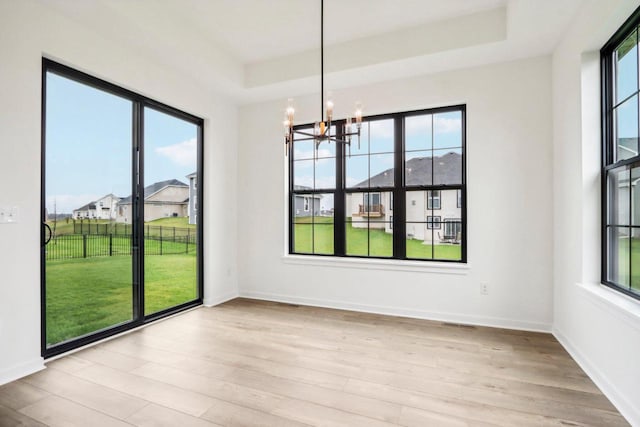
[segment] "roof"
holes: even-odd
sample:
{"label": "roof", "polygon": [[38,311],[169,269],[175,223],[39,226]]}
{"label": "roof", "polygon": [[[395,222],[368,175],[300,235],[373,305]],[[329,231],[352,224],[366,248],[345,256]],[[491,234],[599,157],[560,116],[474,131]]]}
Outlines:
{"label": "roof", "polygon": [[96,208],[95,202],[91,202],[79,208],[74,210],[75,211],[93,210],[97,209]]}
{"label": "roof", "polygon": [[[189,187],[184,183],[175,179],[168,180],[157,182],[148,186],[144,190],[144,199],[146,199],[150,196],[156,193],[166,187],[168,186]],[[131,204],[131,196],[127,196],[129,197],[124,198],[119,201],[120,204]]]}
{"label": "roof", "polygon": [[[406,162],[406,185],[428,185],[461,184],[462,170],[461,153],[450,152],[442,156],[436,157],[417,157],[410,159]],[[353,186],[357,188],[368,187],[392,187],[394,178],[393,167],[373,176],[369,180],[365,180]],[[433,163],[436,165],[433,175],[433,183],[432,180]]]}
{"label": "roof", "polygon": [[184,177],[189,178],[196,177],[197,175],[197,171],[194,171],[194,172],[187,175]]}

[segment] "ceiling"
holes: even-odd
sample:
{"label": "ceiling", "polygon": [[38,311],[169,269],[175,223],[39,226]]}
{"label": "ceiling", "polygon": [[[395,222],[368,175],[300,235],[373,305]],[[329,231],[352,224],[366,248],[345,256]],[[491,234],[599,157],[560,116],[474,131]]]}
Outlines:
{"label": "ceiling", "polygon": [[[204,70],[195,76],[204,85],[241,103],[318,92],[320,5],[318,0],[94,0],[40,0],[43,5],[87,26],[103,36],[133,47],[167,66],[193,75],[193,69]],[[580,7],[586,0],[325,0],[325,63],[328,79],[337,89],[352,84],[354,72],[360,84],[483,64],[551,53]]]}

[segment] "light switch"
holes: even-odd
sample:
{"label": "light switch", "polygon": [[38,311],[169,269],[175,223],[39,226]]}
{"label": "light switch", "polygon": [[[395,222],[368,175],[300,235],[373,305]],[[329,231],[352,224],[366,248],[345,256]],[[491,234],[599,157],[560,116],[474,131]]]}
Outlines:
{"label": "light switch", "polygon": [[19,210],[17,206],[13,206],[9,207],[0,207],[0,224],[11,224],[19,222]]}

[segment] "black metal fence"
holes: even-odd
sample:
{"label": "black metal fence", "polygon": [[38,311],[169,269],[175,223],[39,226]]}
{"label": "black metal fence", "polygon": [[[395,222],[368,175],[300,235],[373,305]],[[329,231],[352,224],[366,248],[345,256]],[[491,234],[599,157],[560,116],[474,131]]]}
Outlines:
{"label": "black metal fence", "polygon": [[[80,220],[73,222],[73,234],[103,235],[122,235],[126,236],[132,234],[132,228],[131,224],[113,222],[101,223]],[[184,236],[190,237],[196,234],[196,230],[194,228],[155,226],[144,224],[144,232],[145,236],[158,236],[168,238],[174,238]]]}
{"label": "black metal fence", "polygon": [[[132,255],[132,235],[100,234],[90,234],[74,234],[55,236],[46,247],[46,259],[51,260],[98,257]],[[191,229],[188,235],[175,235],[171,234],[167,236],[160,235],[145,235],[144,244],[145,255],[195,254],[196,248],[196,232]]]}

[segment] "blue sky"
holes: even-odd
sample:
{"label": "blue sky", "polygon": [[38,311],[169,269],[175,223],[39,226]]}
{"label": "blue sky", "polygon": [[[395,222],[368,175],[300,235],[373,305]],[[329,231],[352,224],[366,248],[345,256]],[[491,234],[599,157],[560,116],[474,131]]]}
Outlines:
{"label": "blue sky", "polygon": [[[131,163],[132,105],[130,101],[92,88],[65,78],[49,73],[47,77],[46,166],[46,203],[49,213],[54,213],[55,200],[57,213],[69,213],[83,205],[110,193],[123,197],[131,195]],[[145,185],[168,179],[177,179],[186,183],[186,176],[196,170],[197,149],[196,144],[197,129],[195,125],[151,109],[145,109]]]}

